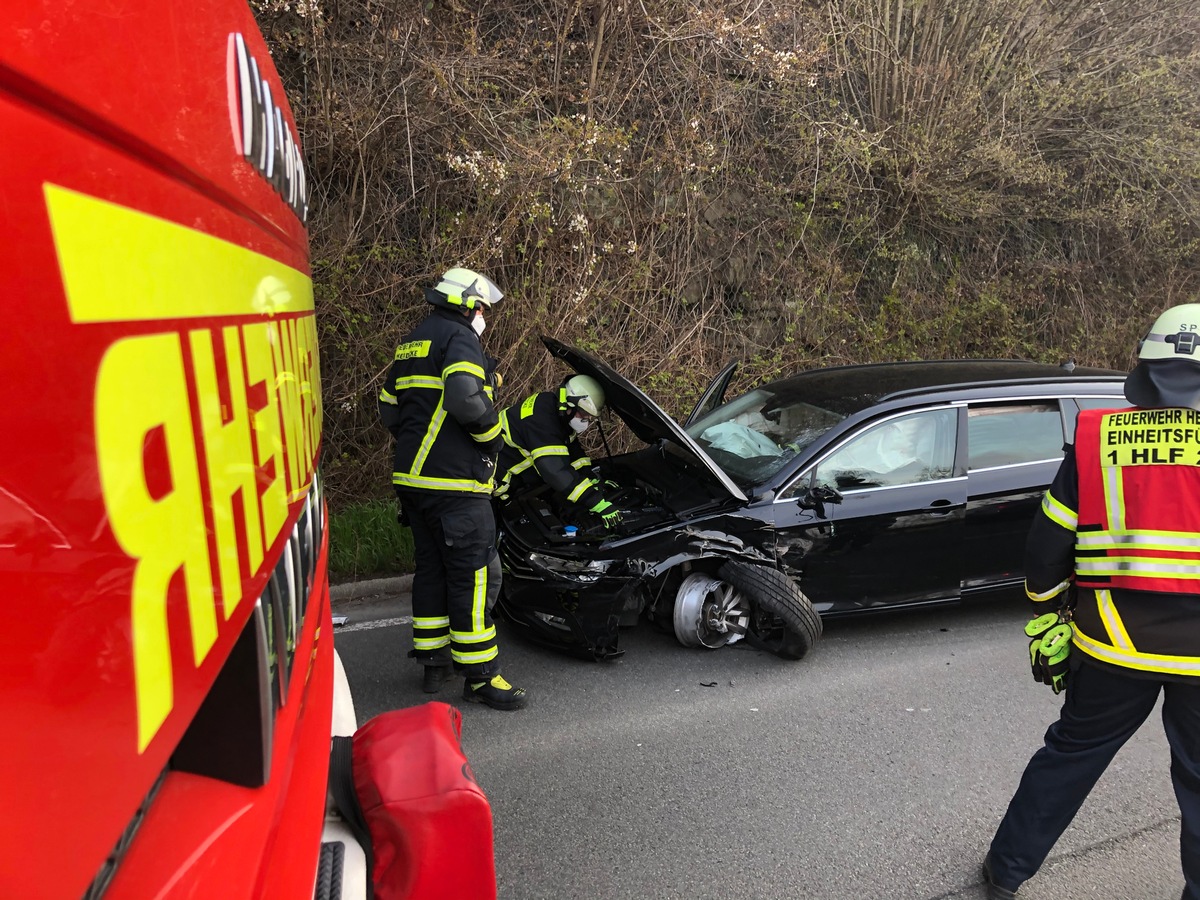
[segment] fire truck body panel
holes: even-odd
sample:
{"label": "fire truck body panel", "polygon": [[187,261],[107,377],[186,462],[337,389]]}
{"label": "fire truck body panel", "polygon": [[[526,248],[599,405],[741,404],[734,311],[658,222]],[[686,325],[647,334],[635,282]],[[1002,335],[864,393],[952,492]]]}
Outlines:
{"label": "fire truck body panel", "polygon": [[[120,147],[146,165],[160,168],[174,180],[191,186],[209,207],[221,203],[245,218],[257,220],[299,255],[307,258],[305,224],[262,173],[282,155],[285,165],[270,176],[282,181],[301,159],[294,119],[269,54],[248,6],[231,0],[193,0],[186,4],[147,4],[116,0],[66,3],[61,0],[5,0],[0,41],[0,86],[46,113],[89,133],[93,141]],[[241,155],[244,135],[256,152],[249,166]],[[292,170],[291,182],[306,193],[307,175]],[[42,149],[16,134],[17,141],[37,153]],[[271,244],[264,242],[250,248],[272,255]],[[241,62],[250,76],[242,82]],[[290,144],[295,152],[281,153]],[[283,140],[276,142],[282,124]]]}
{"label": "fire truck body panel", "polygon": [[174,4],[8,0],[0,17],[0,290],[8,317],[0,336],[0,383],[7,389],[0,485],[0,592],[9,614],[0,641],[0,705],[19,737],[0,743],[0,767],[11,785],[2,836],[10,851],[0,870],[0,897],[76,897],[107,883],[106,897],[311,897],[322,827],[334,686],[334,651],[325,563],[324,505],[315,469],[321,430],[320,376],[305,228],[306,188],[291,111],[248,7],[222,0]]}

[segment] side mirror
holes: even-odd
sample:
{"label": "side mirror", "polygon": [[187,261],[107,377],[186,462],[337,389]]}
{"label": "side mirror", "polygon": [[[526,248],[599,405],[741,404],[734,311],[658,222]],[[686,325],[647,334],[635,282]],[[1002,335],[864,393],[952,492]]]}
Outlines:
{"label": "side mirror", "polygon": [[807,489],[799,504],[802,508],[811,509],[823,518],[827,516],[825,508],[826,503],[840,504],[843,500],[843,496],[837,489],[823,485],[815,485]]}

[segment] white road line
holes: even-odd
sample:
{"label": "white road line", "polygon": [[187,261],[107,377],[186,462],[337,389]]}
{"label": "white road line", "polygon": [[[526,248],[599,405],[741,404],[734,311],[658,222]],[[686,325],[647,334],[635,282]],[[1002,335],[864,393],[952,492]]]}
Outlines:
{"label": "white road line", "polygon": [[403,616],[399,617],[382,619],[363,622],[361,623],[334,627],[334,633],[335,635],[401,625],[412,624],[412,616]]}

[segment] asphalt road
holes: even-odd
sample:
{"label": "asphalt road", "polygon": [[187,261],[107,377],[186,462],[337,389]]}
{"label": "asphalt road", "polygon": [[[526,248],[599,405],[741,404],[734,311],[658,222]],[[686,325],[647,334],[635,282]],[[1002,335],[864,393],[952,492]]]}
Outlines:
{"label": "asphalt road", "polygon": [[[622,634],[625,657],[606,664],[584,663],[526,643],[500,623],[505,675],[532,693],[526,710],[504,713],[461,701],[457,680],[432,699],[419,691],[419,669],[404,656],[411,642],[408,597],[402,594],[335,603],[351,621],[334,632],[362,722],[384,710],[440,699],[462,708],[464,747],[493,810],[497,875],[500,900],[587,898],[812,898],[816,900],[982,900],[979,863],[1025,764],[1058,711],[1058,699],[1029,676],[1021,629],[1028,615],[1020,602],[827,624],[824,639],[808,659],[789,663],[742,645],[717,651],[687,650],[646,624]],[[1020,890],[1021,900],[1177,900],[1183,885],[1178,862],[1178,813],[1168,775],[1169,754],[1157,714],[1122,750],[1040,873]]]}

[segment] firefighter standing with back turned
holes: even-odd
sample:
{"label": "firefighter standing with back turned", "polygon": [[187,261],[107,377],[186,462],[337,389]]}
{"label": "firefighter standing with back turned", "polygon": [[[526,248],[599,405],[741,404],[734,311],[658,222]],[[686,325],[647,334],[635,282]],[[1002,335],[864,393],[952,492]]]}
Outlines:
{"label": "firefighter standing with back turned", "polygon": [[621,520],[621,512],[604,494],[597,482],[587,473],[592,463],[580,447],[577,439],[604,408],[605,396],[600,384],[589,376],[577,374],[564,380],[557,390],[537,393],[503,410],[500,415],[505,445],[499,455],[496,496],[503,500],[509,492],[523,483],[539,478],[570,503],[599,517],[607,529],[613,529]]}
{"label": "firefighter standing with back turned", "polygon": [[527,702],[526,692],[509,684],[500,674],[496,631],[491,615],[502,577],[495,548],[495,525],[491,504],[496,454],[503,440],[493,399],[495,361],[484,355],[479,338],[485,326],[484,317],[504,296],[493,282],[472,270],[452,267],[424,297],[434,309],[399,345],[379,399],[381,419],[395,439],[393,485],[413,534],[415,569],[412,591],[414,657],[424,665],[423,689],[429,694],[439,690],[451,667],[465,678],[464,699],[502,710],[519,709]]}
{"label": "firefighter standing with back turned", "polygon": [[1200,304],[1184,304],[1163,312],[1139,346],[1139,362],[1125,381],[1125,394],[1134,410],[1084,410],[1078,414],[1074,448],[1070,447],[1033,523],[1026,548],[1026,590],[1039,614],[1026,626],[1034,678],[1067,695],[1059,719],[1046,731],[1045,744],[1031,759],[984,860],[984,875],[991,900],[1013,898],[1021,884],[1034,875],[1118,750],[1148,717],[1163,692],[1163,725],[1172,754],[1171,775],[1181,814],[1181,859],[1185,883],[1182,900],[1200,900],[1200,412]]}

